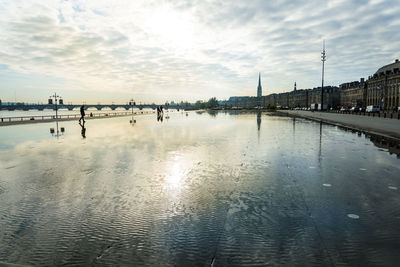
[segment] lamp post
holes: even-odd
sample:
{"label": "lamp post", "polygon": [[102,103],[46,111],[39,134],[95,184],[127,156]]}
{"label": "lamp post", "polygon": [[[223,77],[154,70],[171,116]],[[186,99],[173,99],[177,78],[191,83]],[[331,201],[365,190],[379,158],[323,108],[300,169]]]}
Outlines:
{"label": "lamp post", "polygon": [[[57,100],[59,97],[59,104],[61,105],[63,104],[63,100],[62,100],[61,96],[60,96],[55,93],[49,97],[48,103],[51,104],[52,104],[54,98],[54,102],[56,114],[56,133],[54,136],[58,137],[57,138],[60,136],[59,132],[58,121],[58,113]],[[61,127],[61,135],[64,133],[65,130],[64,127]],[[53,136],[54,132],[54,129],[52,128],[50,128],[50,132]]]}
{"label": "lamp post", "polygon": [[132,115],[132,120],[130,121],[132,125],[137,121],[135,119],[134,121],[133,114],[134,114],[133,111],[133,106],[136,106],[136,104],[132,98],[129,102],[130,107],[131,105]]}
{"label": "lamp post", "polygon": [[59,100],[61,105],[63,102],[63,100],[61,98],[61,96],[60,96],[55,93],[53,94],[55,95],[51,95],[49,98],[49,99],[48,103],[51,104],[52,104],[53,100],[54,97],[54,102],[56,114],[56,120],[58,117],[58,113],[57,102],[57,98],[60,98]]}
{"label": "lamp post", "polygon": [[326,41],[323,41],[323,49],[321,53],[322,69],[322,78],[321,95],[321,111],[323,111],[324,107],[323,103],[324,101],[324,64],[326,60],[325,42]]}
{"label": "lamp post", "polygon": [[133,106],[137,105],[136,104],[132,98],[129,103],[130,107],[131,105],[132,114],[133,116]]}

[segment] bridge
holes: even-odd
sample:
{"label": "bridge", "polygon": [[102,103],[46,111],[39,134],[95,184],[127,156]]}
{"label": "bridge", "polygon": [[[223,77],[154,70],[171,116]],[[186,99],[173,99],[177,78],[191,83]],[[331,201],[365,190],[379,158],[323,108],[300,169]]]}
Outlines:
{"label": "bridge", "polygon": [[[77,105],[73,104],[30,104],[19,103],[15,104],[9,104],[5,105],[0,103],[0,110],[6,110],[10,111],[17,110],[22,110],[26,111],[31,110],[39,110],[50,109],[55,110],[57,106],[58,110],[62,109],[66,109],[71,110],[80,108],[81,104]],[[144,108],[150,108],[154,110],[159,105],[153,104],[142,104],[138,105],[120,104],[85,104],[85,110],[90,108],[94,109],[101,110],[105,108],[109,108],[112,110],[116,110],[117,108],[121,108],[127,110],[133,108],[137,108],[141,110]],[[172,105],[162,105],[166,109],[178,109],[185,108],[177,104]]]}

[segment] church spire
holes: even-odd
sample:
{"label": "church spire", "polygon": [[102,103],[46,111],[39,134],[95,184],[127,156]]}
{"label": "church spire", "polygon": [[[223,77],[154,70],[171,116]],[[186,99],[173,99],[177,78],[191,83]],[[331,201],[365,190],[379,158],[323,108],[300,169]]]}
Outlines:
{"label": "church spire", "polygon": [[262,91],[261,80],[261,76],[259,72],[259,80],[257,90],[257,97],[261,97],[262,95]]}

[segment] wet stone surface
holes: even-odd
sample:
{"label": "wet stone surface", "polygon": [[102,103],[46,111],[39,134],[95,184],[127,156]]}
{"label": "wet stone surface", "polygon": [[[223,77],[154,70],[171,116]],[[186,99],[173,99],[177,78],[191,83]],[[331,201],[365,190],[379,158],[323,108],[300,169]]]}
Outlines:
{"label": "wet stone surface", "polygon": [[397,266],[400,259],[400,197],[399,192],[400,160],[385,149],[376,147],[368,138],[331,126],[300,119],[256,113],[191,113],[171,113],[169,120],[157,121],[155,115],[137,117],[135,126],[128,123],[131,118],[117,118],[86,122],[85,139],[81,136],[82,130],[76,122],[62,122],[66,132],[57,139],[48,132],[55,124],[23,125],[0,128],[0,261],[38,266],[70,265],[89,266],[175,265],[179,266],[292,265],[297,266]]}

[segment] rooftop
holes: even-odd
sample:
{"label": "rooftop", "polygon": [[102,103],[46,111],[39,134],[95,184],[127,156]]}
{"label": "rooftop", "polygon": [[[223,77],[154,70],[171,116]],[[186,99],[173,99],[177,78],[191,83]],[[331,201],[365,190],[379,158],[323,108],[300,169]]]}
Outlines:
{"label": "rooftop", "polygon": [[400,69],[400,62],[397,58],[394,63],[389,64],[382,67],[377,70],[376,74],[378,74],[382,72],[385,73],[388,71],[390,71],[394,72],[394,69]]}

